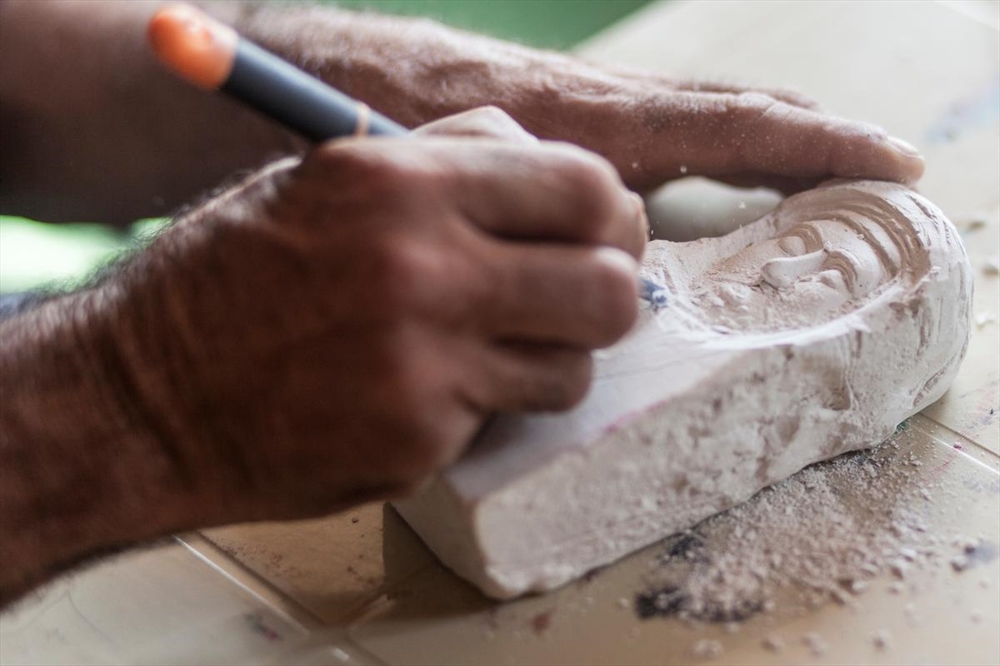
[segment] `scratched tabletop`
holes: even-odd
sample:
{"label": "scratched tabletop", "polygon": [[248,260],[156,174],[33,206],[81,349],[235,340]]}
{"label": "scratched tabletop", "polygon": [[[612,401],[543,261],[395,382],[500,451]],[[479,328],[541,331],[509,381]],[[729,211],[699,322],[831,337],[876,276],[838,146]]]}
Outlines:
{"label": "scratched tabletop", "polygon": [[[180,536],[167,545],[130,554],[56,581],[0,618],[0,663],[279,663],[302,664],[692,663],[770,664],[913,663],[992,664],[1000,663],[1000,403],[1000,279],[988,263],[1000,253],[1000,3],[972,2],[769,3],[675,2],[652,5],[585,43],[578,51],[592,60],[646,68],[672,75],[796,86],[838,114],[870,120],[917,145],[927,158],[927,172],[918,189],[941,207],[962,233],[975,271],[974,324],[968,355],[954,384],[942,400],[910,420],[883,454],[886,489],[907,499],[940,550],[930,564],[902,578],[900,570],[876,572],[841,603],[831,600],[796,613],[758,612],[738,623],[701,622],[643,612],[641,601],[651,567],[662,560],[664,545],[656,544],[559,590],[502,604],[492,602],[442,567],[390,507],[374,503],[326,519],[295,523],[243,525]],[[683,227],[682,217],[737,220],[752,195],[698,193],[696,200],[654,198],[652,216]]]}

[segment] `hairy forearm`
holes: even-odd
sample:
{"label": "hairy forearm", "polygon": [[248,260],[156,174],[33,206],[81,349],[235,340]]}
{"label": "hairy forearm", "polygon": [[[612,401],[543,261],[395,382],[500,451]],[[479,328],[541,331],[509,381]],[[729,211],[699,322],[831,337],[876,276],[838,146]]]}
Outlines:
{"label": "hairy forearm", "polygon": [[55,299],[0,323],[0,559],[0,605],[6,604],[38,583],[92,555],[181,529],[190,518],[191,488],[150,422],[149,413],[155,406],[135,400],[142,391],[128,369],[117,328],[114,287],[108,285]]}
{"label": "hairy forearm", "polygon": [[410,128],[478,106],[497,105],[510,113],[530,130],[540,129],[527,112],[529,106],[537,107],[545,101],[537,96],[547,91],[555,96],[561,67],[567,75],[577,75],[587,67],[579,61],[551,52],[544,52],[450,28],[430,20],[331,10],[330,6],[299,4],[265,4],[243,14],[238,27],[244,35]]}
{"label": "hairy forearm", "polygon": [[[494,106],[502,109],[538,138],[571,142],[602,154],[616,165],[630,186],[631,157],[623,164],[619,122],[608,122],[636,103],[635,90],[624,91],[621,76],[572,56],[540,50],[451,28],[430,20],[330,10],[328,6],[266,4],[241,16],[240,31],[260,44],[406,126],[413,127],[477,107]],[[641,135],[651,139],[652,120]]]}

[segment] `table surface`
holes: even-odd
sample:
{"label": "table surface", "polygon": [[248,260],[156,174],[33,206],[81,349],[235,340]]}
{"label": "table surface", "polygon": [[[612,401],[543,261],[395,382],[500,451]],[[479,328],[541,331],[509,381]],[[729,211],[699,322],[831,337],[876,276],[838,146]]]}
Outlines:
{"label": "table surface", "polygon": [[[176,538],[170,545],[129,554],[57,581],[0,618],[0,660],[4,663],[287,663],[310,664],[391,663],[770,663],[997,663],[1000,659],[1000,474],[1000,326],[989,317],[1000,315],[1000,279],[984,267],[1000,250],[1000,4],[989,2],[849,3],[715,2],[669,2],[651,6],[582,45],[581,54],[598,61],[639,66],[681,76],[786,84],[808,92],[838,114],[872,120],[919,146],[929,162],[920,190],[942,208],[963,233],[976,274],[975,312],[979,320],[959,376],[945,398],[914,418],[887,465],[911,465],[903,483],[921,488],[927,531],[942,537],[940,558],[901,581],[880,574],[846,604],[828,603],[793,613],[758,613],[737,626],[640,617],[633,602],[663,546],[654,545],[555,592],[501,604],[491,602],[442,567],[391,509],[376,503],[318,521],[229,527]],[[978,539],[980,556],[960,572],[949,566],[948,551],[964,538]],[[711,200],[712,215],[736,214],[732,196]],[[824,640],[822,652],[802,639],[811,633]],[[784,649],[767,649],[764,638],[781,637]],[[872,638],[875,631],[892,639],[880,648]]]}

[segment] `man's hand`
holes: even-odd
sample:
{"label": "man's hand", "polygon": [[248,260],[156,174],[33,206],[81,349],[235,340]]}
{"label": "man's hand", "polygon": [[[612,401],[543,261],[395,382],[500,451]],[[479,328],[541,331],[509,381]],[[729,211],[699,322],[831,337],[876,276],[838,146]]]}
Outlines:
{"label": "man's hand", "polygon": [[[556,53],[539,51],[446,28],[430,21],[357,14],[332,7],[271,3],[205,2],[203,6],[253,40],[410,128],[484,104],[501,107],[535,136],[578,144],[608,158],[631,189],[644,191],[685,175],[705,175],[739,185],[766,185],[792,192],[833,176],[915,181],[922,174],[923,160],[903,144],[890,140],[881,128],[824,114],[803,96],[790,92],[681,81],[654,74],[613,70]],[[0,188],[6,212],[50,220],[88,220],[127,224],[138,217],[163,215],[233,172],[303,149],[303,143],[271,122],[219,95],[204,94],[177,80],[154,61],[145,42],[146,25],[160,1],[3,0],[0,36],[6,53],[0,64],[0,130],[5,158],[0,164]],[[40,51],[36,45],[59,33],[61,49]]]}
{"label": "man's hand", "polygon": [[517,116],[534,120],[525,125],[542,137],[556,135],[600,153],[614,163],[630,187],[645,192],[668,181],[687,176],[705,176],[734,185],[748,187],[765,186],[787,193],[805,190],[831,177],[885,179],[912,184],[923,174],[924,162],[915,148],[872,124],[840,118],[821,111],[811,100],[792,91],[715,86],[696,82],[679,82],[659,75],[609,74],[579,65],[565,68],[558,107],[538,103],[547,97],[525,93],[520,104],[526,109]]}
{"label": "man's hand", "polygon": [[[754,88],[673,79],[659,74],[606,68],[557,53],[539,51],[454,30],[430,22],[354,15],[323,10],[264,7],[240,20],[243,32],[411,127],[475,105],[499,105],[535,136],[575,143],[603,155],[615,165],[628,186],[641,192],[686,175],[704,175],[738,185],[764,185],[792,193],[831,177],[852,177],[914,182],[923,174],[923,160],[910,145],[890,137],[878,126],[831,116],[802,94],[787,90]],[[291,29],[297,22],[309,28]]]}
{"label": "man's hand", "polygon": [[243,518],[272,518],[326,512],[351,499],[407,492],[456,456],[492,412],[565,409],[582,398],[590,380],[590,350],[612,343],[628,329],[637,313],[635,262],[646,240],[641,205],[603,160],[567,145],[526,145],[479,139],[415,138],[334,142],[311,152],[299,166],[282,165],[188,217],[150,250],[149,273],[134,289],[133,305],[145,317],[136,329],[150,350],[163,349],[169,358],[135,357],[140,373],[163,377],[184,432],[163,434],[184,441],[189,469],[217,499]]}
{"label": "man's hand", "polygon": [[318,147],[300,161],[286,160],[186,215],[113,277],[91,290],[62,298],[4,322],[0,380],[5,398],[0,408],[4,598],[84,553],[184,529],[238,521],[312,516],[365,500],[407,494],[460,453],[493,412],[565,409],[582,399],[591,378],[591,350],[612,343],[628,330],[637,314],[636,262],[648,233],[640,201],[603,159],[573,146],[537,142],[494,108],[426,127],[425,136],[338,141]]}

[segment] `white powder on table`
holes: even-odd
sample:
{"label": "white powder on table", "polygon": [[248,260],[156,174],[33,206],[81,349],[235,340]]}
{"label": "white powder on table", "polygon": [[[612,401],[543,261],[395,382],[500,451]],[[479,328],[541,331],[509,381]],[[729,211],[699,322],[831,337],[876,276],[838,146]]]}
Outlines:
{"label": "white powder on table", "polygon": [[[740,622],[759,612],[769,612],[779,602],[801,609],[816,607],[831,600],[850,605],[881,576],[891,573],[901,580],[908,570],[923,568],[934,560],[942,540],[930,533],[923,517],[933,496],[919,476],[919,468],[907,464],[909,433],[903,432],[872,451],[853,453],[813,466],[761,492],[747,502],[697,525],[692,530],[668,539],[646,575],[646,587],[636,595],[636,611],[641,617],[672,616],[707,622]],[[968,558],[975,548],[963,542],[954,548],[945,543],[946,556]],[[897,581],[890,592],[905,590]]]}

